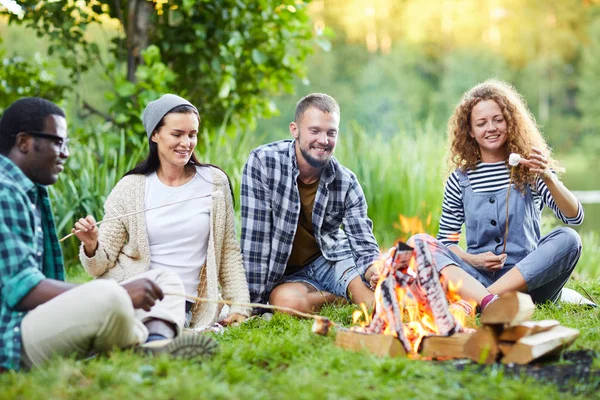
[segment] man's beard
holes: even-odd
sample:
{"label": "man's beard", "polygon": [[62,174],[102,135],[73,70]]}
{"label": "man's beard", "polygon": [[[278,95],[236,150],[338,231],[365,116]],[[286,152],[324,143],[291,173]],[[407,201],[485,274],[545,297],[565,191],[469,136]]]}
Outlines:
{"label": "man's beard", "polygon": [[313,157],[306,151],[302,148],[300,146],[300,151],[303,157],[306,161],[311,167],[321,169],[325,167],[329,162],[330,158],[330,156],[326,158],[328,159],[322,160],[320,160]]}

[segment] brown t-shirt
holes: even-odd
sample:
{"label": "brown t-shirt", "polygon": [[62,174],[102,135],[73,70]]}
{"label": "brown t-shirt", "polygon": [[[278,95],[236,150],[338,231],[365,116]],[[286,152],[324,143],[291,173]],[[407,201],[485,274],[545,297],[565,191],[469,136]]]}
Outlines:
{"label": "brown t-shirt", "polygon": [[291,253],[286,268],[285,274],[288,275],[298,271],[321,255],[320,249],[314,235],[312,220],[312,214],[315,197],[319,184],[319,179],[314,183],[308,185],[303,183],[298,179],[298,188],[300,197],[301,207],[296,234],[294,240]]}

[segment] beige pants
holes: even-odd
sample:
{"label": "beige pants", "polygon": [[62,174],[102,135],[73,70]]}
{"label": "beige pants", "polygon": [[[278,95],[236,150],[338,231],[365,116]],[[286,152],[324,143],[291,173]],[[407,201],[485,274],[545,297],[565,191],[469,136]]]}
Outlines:
{"label": "beige pants", "polygon": [[[76,287],[29,311],[21,323],[22,343],[22,364],[28,368],[39,366],[56,355],[65,356],[76,355],[82,357],[92,352],[102,352],[115,348],[124,348],[143,343],[147,340],[148,332],[143,323],[149,319],[158,318],[175,324],[180,331],[185,321],[185,298],[167,295],[162,301],[158,301],[150,311],[134,310],[130,297],[122,286],[114,281],[99,279]],[[169,271],[157,269],[141,274],[123,283],[142,278],[148,278],[156,282],[164,292],[184,292],[184,288],[179,276]]]}

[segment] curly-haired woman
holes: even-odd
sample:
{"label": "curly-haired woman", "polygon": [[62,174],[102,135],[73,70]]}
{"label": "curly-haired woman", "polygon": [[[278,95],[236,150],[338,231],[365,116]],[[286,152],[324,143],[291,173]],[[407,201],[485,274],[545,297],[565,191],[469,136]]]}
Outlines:
{"label": "curly-haired woman", "polygon": [[[465,93],[448,124],[448,162],[454,171],[447,179],[437,240],[425,235],[418,235],[432,243],[437,268],[445,278],[455,283],[461,282],[459,292],[463,298],[474,301],[483,308],[503,293],[516,290],[529,293],[536,303],[558,300],[580,256],[582,247],[579,235],[572,228],[560,227],[542,237],[540,233],[540,216],[544,206],[549,207],[562,222],[569,225],[580,225],[584,217],[583,207],[575,197],[560,181],[555,173],[559,168],[523,99],[511,85],[497,80],[488,80],[474,87]],[[510,167],[508,161],[510,153],[517,153],[522,157],[518,166]],[[466,231],[466,251],[458,246],[463,223]]]}

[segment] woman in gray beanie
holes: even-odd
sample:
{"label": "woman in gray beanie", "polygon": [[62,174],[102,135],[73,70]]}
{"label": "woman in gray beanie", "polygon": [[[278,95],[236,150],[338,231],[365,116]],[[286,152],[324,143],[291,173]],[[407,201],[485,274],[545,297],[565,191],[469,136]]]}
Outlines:
{"label": "woman in gray beanie", "polygon": [[[179,276],[183,285],[179,290],[193,296],[249,302],[249,294],[239,245],[235,236],[232,192],[228,176],[219,167],[199,162],[193,152],[197,144],[200,119],[197,109],[187,100],[172,94],[166,94],[157,100],[150,102],[141,116],[149,141],[149,153],[146,159],[122,177],[105,202],[105,219],[167,204],[180,203],[104,223],[98,229],[92,216],[80,219],[75,225],[76,235],[81,240],[80,259],[85,269],[94,277],[111,278],[122,281],[153,270],[168,270]],[[182,302],[159,312],[166,312],[169,318],[157,317],[171,321],[180,329],[184,326],[195,328],[214,324],[220,313],[220,307],[214,304],[185,302],[185,310]],[[223,323],[240,322],[250,315],[251,309],[233,306]]]}

